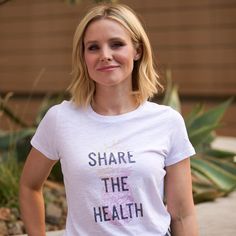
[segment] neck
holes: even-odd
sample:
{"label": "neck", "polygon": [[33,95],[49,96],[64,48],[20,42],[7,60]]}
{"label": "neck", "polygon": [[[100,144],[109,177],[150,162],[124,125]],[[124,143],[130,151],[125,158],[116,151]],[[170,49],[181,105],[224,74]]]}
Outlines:
{"label": "neck", "polygon": [[136,100],[134,96],[129,92],[122,90],[117,90],[117,89],[113,91],[109,88],[110,89],[100,91],[96,89],[96,94],[95,94],[93,102],[91,105],[94,111],[102,115],[117,115],[126,113],[135,110],[138,106],[139,105]]}

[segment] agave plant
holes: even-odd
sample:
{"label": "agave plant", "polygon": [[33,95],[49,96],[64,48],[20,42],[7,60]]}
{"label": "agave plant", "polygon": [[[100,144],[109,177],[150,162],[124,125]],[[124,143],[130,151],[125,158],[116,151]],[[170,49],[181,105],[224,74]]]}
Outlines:
{"label": "agave plant", "polygon": [[[212,148],[212,143],[216,137],[215,130],[221,125],[220,122],[222,117],[232,101],[232,98],[205,112],[203,105],[196,105],[190,113],[185,119],[186,126],[190,140],[194,147],[197,153],[191,160],[191,166],[193,186],[193,191],[195,203],[198,203],[204,201],[212,200],[220,196],[224,196],[233,191],[236,187],[236,164],[234,161],[235,153],[219,150]],[[172,107],[180,112],[181,110],[181,105],[178,93],[178,89],[177,86],[172,84],[171,73],[168,69],[166,76],[167,80],[167,88],[163,103]]]}
{"label": "agave plant", "polygon": [[[236,164],[234,161],[235,153],[214,149],[210,146],[216,135],[215,131],[220,125],[220,120],[232,101],[231,99],[205,112],[203,105],[197,105],[185,119],[186,125],[190,140],[198,153],[191,159],[191,163],[193,186],[193,191],[195,203],[214,199],[220,196],[226,195],[235,189],[236,185]],[[30,149],[30,140],[43,116],[52,105],[61,101],[65,97],[63,93],[62,95],[56,98],[46,97],[41,106],[37,117],[34,123],[29,125],[22,120],[11,110],[7,104],[8,99],[0,99],[0,111],[21,127],[19,130],[7,132],[0,130],[0,161],[4,161],[9,155],[9,153],[16,158],[19,163],[22,163],[25,159]],[[167,74],[167,87],[163,102],[163,104],[168,105],[181,112],[181,105],[178,93],[178,87],[172,83],[171,77],[171,73],[168,69]],[[59,164],[57,164],[53,170],[50,178],[61,182],[62,178]],[[1,178],[1,172],[0,173],[0,180]]]}
{"label": "agave plant", "polygon": [[[31,148],[30,144],[30,140],[35,132],[38,125],[44,115],[48,109],[52,105],[61,101],[63,95],[59,96],[56,98],[46,97],[42,103],[39,110],[38,114],[34,123],[28,124],[16,114],[11,109],[8,104],[11,94],[7,94],[4,99],[0,97],[0,113],[4,114],[7,117],[13,122],[18,125],[19,128],[16,130],[5,131],[0,129],[0,192],[0,206],[13,206],[17,205],[18,187],[19,180],[22,167],[25,160]],[[51,179],[58,181],[62,181],[62,177],[60,165],[58,162],[54,167],[50,176]]]}
{"label": "agave plant", "polygon": [[29,141],[35,132],[38,125],[48,109],[54,104],[59,103],[64,95],[63,94],[55,98],[49,97],[51,96],[46,96],[41,105],[37,116],[35,120],[32,124],[28,124],[17,115],[11,109],[8,105],[8,101],[10,96],[6,95],[6,98],[0,98],[0,112],[3,112],[6,117],[7,117],[19,127],[18,129],[14,130],[6,131],[0,130],[0,153],[8,153],[9,151],[13,152],[19,161],[25,160],[25,158],[29,151],[30,145]]}

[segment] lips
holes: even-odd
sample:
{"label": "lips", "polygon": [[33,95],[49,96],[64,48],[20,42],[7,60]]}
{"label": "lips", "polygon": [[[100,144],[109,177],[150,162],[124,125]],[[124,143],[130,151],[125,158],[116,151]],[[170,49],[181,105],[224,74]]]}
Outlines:
{"label": "lips", "polygon": [[103,72],[108,71],[112,71],[119,67],[120,66],[113,65],[109,65],[111,66],[103,66],[98,68],[97,70]]}

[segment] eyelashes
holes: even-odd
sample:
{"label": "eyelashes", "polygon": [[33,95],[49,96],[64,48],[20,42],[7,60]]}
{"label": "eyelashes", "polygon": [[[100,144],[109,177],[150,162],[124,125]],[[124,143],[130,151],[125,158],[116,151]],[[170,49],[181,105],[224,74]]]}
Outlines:
{"label": "eyelashes", "polygon": [[94,51],[99,49],[98,45],[90,45],[87,49],[90,51]]}
{"label": "eyelashes", "polygon": [[[122,42],[113,42],[109,44],[109,47],[112,49],[118,49],[126,45]],[[100,48],[99,44],[92,44],[88,46],[87,49],[89,51],[96,51],[100,49]]]}
{"label": "eyelashes", "polygon": [[125,46],[126,45],[122,42],[114,42],[116,43],[112,43],[111,47],[113,48],[117,48]]}

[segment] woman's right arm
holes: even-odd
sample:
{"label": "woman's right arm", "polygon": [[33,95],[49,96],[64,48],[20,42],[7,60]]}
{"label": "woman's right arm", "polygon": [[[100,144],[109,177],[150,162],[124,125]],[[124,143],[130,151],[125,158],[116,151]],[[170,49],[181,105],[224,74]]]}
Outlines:
{"label": "woman's right arm", "polygon": [[42,191],[43,184],[47,178],[53,166],[57,161],[50,160],[46,157],[40,152],[33,147],[28,156],[21,176],[20,183],[20,192],[19,196],[20,204],[21,215],[26,228],[26,230],[29,236],[46,236],[45,229],[45,216],[44,201]]}

